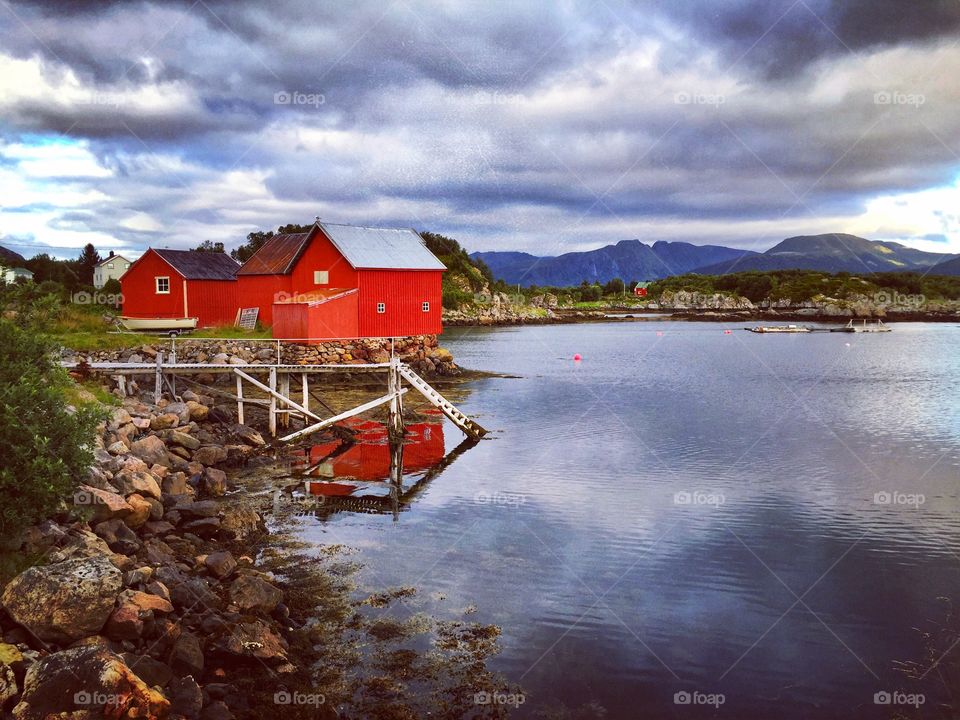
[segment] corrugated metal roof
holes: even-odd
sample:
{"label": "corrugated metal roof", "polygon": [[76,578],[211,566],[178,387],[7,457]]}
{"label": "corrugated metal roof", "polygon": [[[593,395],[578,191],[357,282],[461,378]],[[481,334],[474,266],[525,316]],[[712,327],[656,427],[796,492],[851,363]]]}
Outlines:
{"label": "corrugated metal roof", "polygon": [[185,279],[212,280],[234,280],[240,266],[234,259],[223,253],[161,249],[153,249],[159,256],[177,270]]}
{"label": "corrugated metal roof", "polygon": [[294,263],[301,253],[309,236],[314,230],[303,233],[275,235],[271,238],[246,261],[237,275],[256,275],[285,274],[291,270]]}
{"label": "corrugated metal roof", "polygon": [[445,266],[430,252],[420,235],[411,229],[395,229],[366,227],[328,223],[317,223],[354,269],[372,268],[381,269],[429,270],[445,270]]}

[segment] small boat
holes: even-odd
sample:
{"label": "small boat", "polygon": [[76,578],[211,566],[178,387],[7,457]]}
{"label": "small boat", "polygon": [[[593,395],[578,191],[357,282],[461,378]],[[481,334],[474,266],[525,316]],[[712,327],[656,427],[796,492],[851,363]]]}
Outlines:
{"label": "small boat", "polygon": [[811,328],[806,326],[790,325],[784,325],[782,326],[757,326],[753,328],[746,328],[755,333],[807,333],[812,332]]}
{"label": "small boat", "polygon": [[872,325],[868,326],[865,318],[861,326],[854,325],[853,319],[851,320],[842,328],[837,331],[844,332],[891,332],[891,328],[885,325],[882,321],[878,319],[876,325]]}
{"label": "small boat", "polygon": [[147,318],[121,317],[120,321],[127,330],[138,332],[155,332],[177,334],[195,329],[198,321],[197,317],[177,318],[161,318],[157,317]]}

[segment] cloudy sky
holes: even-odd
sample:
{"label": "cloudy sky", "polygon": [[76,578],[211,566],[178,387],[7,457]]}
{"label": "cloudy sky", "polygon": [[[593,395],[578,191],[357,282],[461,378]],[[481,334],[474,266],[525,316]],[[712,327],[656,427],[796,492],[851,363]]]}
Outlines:
{"label": "cloudy sky", "polygon": [[202,0],[175,2],[0,2],[0,243],[28,256],[45,250],[68,257],[87,241],[105,250],[138,252],[148,246],[186,248],[208,239],[235,246],[252,230],[314,219],[427,229],[457,237],[469,250],[518,249],[545,255],[590,248],[628,238],[678,240],[765,249],[788,235],[838,231],[903,242],[927,250],[960,252],[960,2],[956,0],[591,0],[388,0],[339,2]]}

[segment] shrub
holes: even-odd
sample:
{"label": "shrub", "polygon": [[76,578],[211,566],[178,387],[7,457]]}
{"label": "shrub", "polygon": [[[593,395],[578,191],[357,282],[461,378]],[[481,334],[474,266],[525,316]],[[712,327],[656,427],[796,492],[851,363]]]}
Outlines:
{"label": "shrub", "polygon": [[85,475],[92,462],[92,440],[102,412],[89,407],[68,410],[65,393],[71,382],[65,372],[53,363],[50,343],[31,328],[23,328],[7,320],[0,319],[0,444],[4,449],[3,463],[0,467],[0,535],[5,539],[15,537],[19,530],[50,515]]}

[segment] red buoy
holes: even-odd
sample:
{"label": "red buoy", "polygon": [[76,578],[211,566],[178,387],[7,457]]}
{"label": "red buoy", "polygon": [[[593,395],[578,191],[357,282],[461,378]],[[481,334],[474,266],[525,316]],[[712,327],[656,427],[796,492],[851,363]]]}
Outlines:
{"label": "red buoy", "polygon": [[578,353],[577,353],[573,355],[573,360],[578,362],[582,360],[582,356]]}

